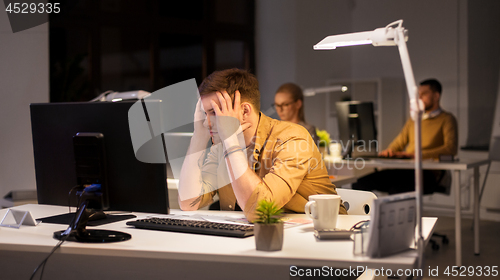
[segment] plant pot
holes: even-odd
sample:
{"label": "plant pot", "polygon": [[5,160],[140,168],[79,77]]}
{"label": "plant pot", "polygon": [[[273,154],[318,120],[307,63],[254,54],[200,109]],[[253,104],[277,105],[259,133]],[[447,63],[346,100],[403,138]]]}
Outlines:
{"label": "plant pot", "polygon": [[282,249],[283,241],[284,223],[265,224],[255,223],[254,226],[255,241],[256,245],[256,250],[263,251],[278,251]]}

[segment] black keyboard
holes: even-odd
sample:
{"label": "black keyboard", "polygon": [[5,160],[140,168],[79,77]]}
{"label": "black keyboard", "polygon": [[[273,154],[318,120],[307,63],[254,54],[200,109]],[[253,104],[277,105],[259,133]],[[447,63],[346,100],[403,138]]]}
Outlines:
{"label": "black keyboard", "polygon": [[242,238],[254,235],[253,234],[253,225],[244,225],[225,223],[221,223],[205,221],[164,218],[149,218],[145,219],[141,219],[127,222],[126,224],[137,228],[155,230],[159,230],[177,232],[201,234]]}

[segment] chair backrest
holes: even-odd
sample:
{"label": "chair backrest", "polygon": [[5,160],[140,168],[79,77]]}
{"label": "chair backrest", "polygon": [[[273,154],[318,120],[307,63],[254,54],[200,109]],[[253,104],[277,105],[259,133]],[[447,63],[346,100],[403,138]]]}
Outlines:
{"label": "chair backrest", "polygon": [[[498,88],[497,97],[494,117],[493,120],[492,131],[490,140],[489,153],[489,159],[493,161],[500,161],[500,87]],[[499,87],[500,85],[500,79],[499,81]]]}
{"label": "chair backrest", "polygon": [[500,136],[494,136],[496,137],[492,137],[490,144],[489,151],[489,159],[492,161],[500,161]]}
{"label": "chair backrest", "polygon": [[373,204],[373,200],[377,199],[377,196],[373,192],[357,190],[337,188],[336,190],[339,196],[340,195],[344,205],[346,207],[348,214],[355,215],[369,215],[371,211]]}

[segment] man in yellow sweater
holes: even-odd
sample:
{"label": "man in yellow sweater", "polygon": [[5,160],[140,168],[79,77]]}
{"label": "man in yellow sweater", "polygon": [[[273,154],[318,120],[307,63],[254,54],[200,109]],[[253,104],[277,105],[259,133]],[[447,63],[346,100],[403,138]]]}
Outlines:
{"label": "man in yellow sweater", "polygon": [[[438,80],[430,79],[420,83],[419,89],[419,98],[423,101],[425,108],[425,112],[422,119],[422,155],[423,159],[438,159],[440,155],[456,155],[458,142],[457,123],[455,117],[450,113],[442,110],[439,103],[441,97],[442,87]],[[415,189],[414,180],[414,170],[384,170],[369,175],[359,179],[357,183],[352,185],[354,189],[367,190],[378,190],[386,192],[390,194],[412,191]],[[406,123],[399,135],[394,139],[387,149],[380,152],[380,156],[399,158],[414,158],[415,146],[414,121],[410,118]],[[424,193],[431,193],[437,191],[441,191],[439,184],[446,172],[439,170],[435,171],[431,170],[424,170],[423,174],[424,184]]]}

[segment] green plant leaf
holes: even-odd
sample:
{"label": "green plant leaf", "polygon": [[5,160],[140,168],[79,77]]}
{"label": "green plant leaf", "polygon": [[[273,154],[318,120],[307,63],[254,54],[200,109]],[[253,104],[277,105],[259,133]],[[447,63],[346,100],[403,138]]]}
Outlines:
{"label": "green plant leaf", "polygon": [[281,217],[282,209],[281,209],[272,201],[262,200],[258,202],[258,205],[256,209],[256,214],[259,218],[253,222],[257,223],[268,224],[281,222]]}
{"label": "green plant leaf", "polygon": [[326,130],[322,130],[316,129],[316,133],[320,140],[319,141],[319,146],[325,147],[331,142],[330,135]]}

